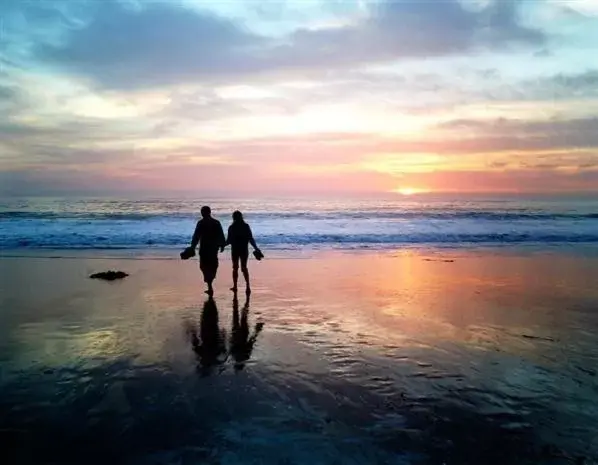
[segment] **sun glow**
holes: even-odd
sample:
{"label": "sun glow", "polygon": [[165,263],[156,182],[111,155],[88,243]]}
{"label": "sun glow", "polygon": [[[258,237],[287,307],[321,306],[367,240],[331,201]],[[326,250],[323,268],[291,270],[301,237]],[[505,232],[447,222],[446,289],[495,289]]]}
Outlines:
{"label": "sun glow", "polygon": [[407,187],[402,187],[394,190],[392,191],[394,192],[405,196],[409,196],[427,192],[427,190],[419,188]]}

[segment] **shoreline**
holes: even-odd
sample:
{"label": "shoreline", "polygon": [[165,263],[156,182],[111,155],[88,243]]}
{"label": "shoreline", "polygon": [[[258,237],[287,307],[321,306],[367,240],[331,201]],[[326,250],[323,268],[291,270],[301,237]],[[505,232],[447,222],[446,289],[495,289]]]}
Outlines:
{"label": "shoreline", "polygon": [[[524,244],[478,245],[464,244],[460,246],[416,245],[396,247],[324,248],[305,247],[300,249],[262,248],[268,260],[293,259],[310,259],[324,256],[345,255],[372,255],[389,256],[418,255],[427,254],[436,257],[465,257],[490,255],[505,256],[565,255],[598,258],[598,243],[572,243],[570,244]],[[183,249],[184,245],[179,248],[172,247],[142,248],[80,248],[0,249],[0,259],[36,258],[45,259],[104,259],[127,260],[169,260],[181,261],[179,254]],[[231,250],[227,248],[220,256],[228,258]]]}

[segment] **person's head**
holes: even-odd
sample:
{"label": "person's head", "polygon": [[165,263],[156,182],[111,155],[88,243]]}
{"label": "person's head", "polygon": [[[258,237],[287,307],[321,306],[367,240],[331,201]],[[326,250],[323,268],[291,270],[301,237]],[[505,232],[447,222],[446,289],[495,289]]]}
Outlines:
{"label": "person's head", "polygon": [[232,217],[233,221],[236,222],[241,222],[243,221],[243,217],[242,213],[238,210],[237,210],[233,212]]}
{"label": "person's head", "polygon": [[203,218],[207,218],[211,216],[211,208],[208,206],[203,206],[201,209],[201,215]]}

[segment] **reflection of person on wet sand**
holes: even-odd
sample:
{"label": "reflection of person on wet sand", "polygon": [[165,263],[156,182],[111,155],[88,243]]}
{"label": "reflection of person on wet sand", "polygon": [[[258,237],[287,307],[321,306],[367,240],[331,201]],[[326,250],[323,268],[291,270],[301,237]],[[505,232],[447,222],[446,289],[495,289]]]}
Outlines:
{"label": "reflection of person on wet sand", "polygon": [[199,335],[195,325],[189,325],[187,329],[187,333],[199,364],[203,375],[210,374],[214,366],[223,364],[225,360],[220,357],[226,353],[224,331],[219,329],[218,312],[215,302],[211,297],[204,304],[200,321]]}
{"label": "reflection of person on wet sand", "polygon": [[233,302],[233,312],[232,329],[230,339],[230,354],[234,361],[236,370],[242,370],[246,361],[249,360],[258,336],[263,327],[263,323],[256,323],[253,335],[249,335],[248,317],[249,309],[249,297],[248,295],[239,317],[239,302],[235,295]]}

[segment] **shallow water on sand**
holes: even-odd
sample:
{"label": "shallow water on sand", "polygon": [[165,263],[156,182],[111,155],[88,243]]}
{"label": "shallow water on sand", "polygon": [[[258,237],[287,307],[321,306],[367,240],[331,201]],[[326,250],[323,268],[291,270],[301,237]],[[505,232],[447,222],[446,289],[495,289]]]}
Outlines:
{"label": "shallow water on sand", "polygon": [[[332,254],[304,260],[272,260],[253,265],[256,282],[251,300],[234,302],[226,289],[229,269],[222,267],[214,303],[202,297],[195,262],[13,259],[0,259],[0,436],[10,463],[243,464],[329,464],[402,463],[443,464],[596,463],[598,455],[598,319],[597,260],[566,257],[562,255],[440,257],[411,253],[398,255]],[[132,275],[122,282],[106,283],[86,279],[90,272],[112,268],[124,269]]]}

